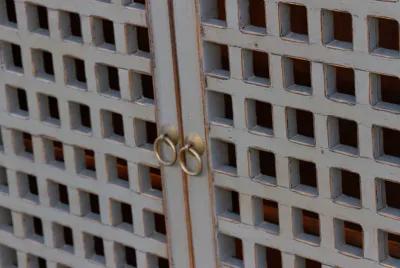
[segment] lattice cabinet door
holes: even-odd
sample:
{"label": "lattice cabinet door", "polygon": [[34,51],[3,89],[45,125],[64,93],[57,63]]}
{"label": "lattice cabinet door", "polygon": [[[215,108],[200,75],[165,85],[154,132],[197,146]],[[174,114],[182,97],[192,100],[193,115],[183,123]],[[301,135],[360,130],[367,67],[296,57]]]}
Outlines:
{"label": "lattice cabinet door", "polygon": [[[200,157],[205,164],[201,175],[188,177],[189,201],[195,267],[275,268],[348,267],[400,267],[400,226],[399,217],[400,140],[399,18],[400,5],[398,1],[360,0],[338,1],[285,0],[174,0],[177,49],[181,94],[183,130],[186,136],[198,135],[206,142],[206,152]],[[186,160],[188,167],[197,168],[195,154],[188,151]]]}
{"label": "lattice cabinet door", "polygon": [[0,110],[1,139],[0,169],[0,267],[41,268],[137,267],[144,268],[190,267],[186,212],[181,170],[176,167],[160,166],[153,152],[153,143],[166,126],[178,126],[175,79],[168,0],[0,0]]}

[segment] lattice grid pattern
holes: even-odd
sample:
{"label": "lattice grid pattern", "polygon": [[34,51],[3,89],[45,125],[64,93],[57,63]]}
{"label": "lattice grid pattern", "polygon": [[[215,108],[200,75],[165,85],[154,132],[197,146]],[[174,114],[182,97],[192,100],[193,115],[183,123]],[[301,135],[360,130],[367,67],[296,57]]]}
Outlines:
{"label": "lattice grid pattern", "polygon": [[249,0],[229,1],[199,0],[202,25],[203,64],[206,75],[207,112],[210,125],[210,150],[214,179],[219,259],[222,267],[258,268],[263,267],[377,267],[381,265],[400,268],[399,251],[399,200],[395,192],[399,187],[400,150],[398,141],[400,137],[398,60],[399,54],[399,1],[369,1]]}
{"label": "lattice grid pattern", "polygon": [[0,0],[0,43],[1,61],[0,82],[1,109],[0,198],[0,267],[40,268],[95,267],[169,267],[160,170],[152,152],[152,144],[157,134],[152,70],[151,35],[147,19],[146,4],[144,0],[65,1],[61,0]]}

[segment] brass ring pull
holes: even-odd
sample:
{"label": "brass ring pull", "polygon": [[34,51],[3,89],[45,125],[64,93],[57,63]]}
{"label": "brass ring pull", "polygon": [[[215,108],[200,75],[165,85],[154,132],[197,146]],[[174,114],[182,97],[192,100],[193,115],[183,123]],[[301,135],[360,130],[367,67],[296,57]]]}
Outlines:
{"label": "brass ring pull", "polygon": [[[200,174],[203,168],[202,163],[201,155],[197,152],[191,144],[186,144],[184,147],[179,150],[178,155],[179,163],[183,171],[187,174],[191,176],[196,176]],[[187,166],[186,164],[185,157],[186,152],[192,155],[196,160],[196,166],[194,170],[190,170]]]}
{"label": "brass ring pull", "polygon": [[[176,162],[177,158],[177,153],[175,145],[173,141],[169,138],[167,134],[161,134],[154,142],[154,150],[156,157],[160,163],[166,166],[170,166],[174,164]],[[164,160],[161,155],[160,148],[161,150],[161,144],[164,143],[172,150],[173,155],[171,160]]]}

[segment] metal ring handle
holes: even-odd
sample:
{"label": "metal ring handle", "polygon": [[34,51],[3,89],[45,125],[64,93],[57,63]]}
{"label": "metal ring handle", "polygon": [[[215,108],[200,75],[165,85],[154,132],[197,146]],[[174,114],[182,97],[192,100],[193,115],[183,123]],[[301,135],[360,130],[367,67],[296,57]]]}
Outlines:
{"label": "metal ring handle", "polygon": [[[202,163],[201,155],[193,148],[191,144],[187,144],[182,148],[180,149],[178,153],[178,157],[179,163],[183,171],[187,174],[191,176],[196,176],[200,174],[203,168]],[[189,153],[196,159],[196,167],[193,171],[188,168],[184,157],[187,151]]]}
{"label": "metal ring handle", "polygon": [[[177,158],[177,153],[175,145],[173,141],[169,138],[167,134],[161,134],[154,142],[154,150],[156,157],[160,163],[166,166],[170,166],[174,164],[176,162]],[[170,161],[166,160],[163,159],[160,152],[161,144],[164,143],[170,147],[173,153],[173,156],[171,160]]]}

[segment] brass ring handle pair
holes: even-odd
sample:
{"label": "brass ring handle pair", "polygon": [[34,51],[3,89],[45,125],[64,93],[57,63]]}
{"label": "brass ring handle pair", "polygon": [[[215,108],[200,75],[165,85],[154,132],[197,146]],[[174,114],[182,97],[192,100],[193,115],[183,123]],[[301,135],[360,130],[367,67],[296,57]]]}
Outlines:
{"label": "brass ring handle pair", "polygon": [[[154,150],[156,157],[160,163],[166,166],[172,166],[176,162],[177,158],[180,166],[185,173],[191,176],[196,176],[200,174],[202,170],[203,166],[202,162],[201,155],[191,143],[188,143],[177,152],[176,147],[176,143],[166,134],[161,134],[154,142]],[[165,160],[161,153],[161,145],[164,144],[168,146],[172,152],[172,156],[171,159]],[[187,153],[193,156],[196,161],[194,170],[190,170],[187,166],[185,157]]]}

